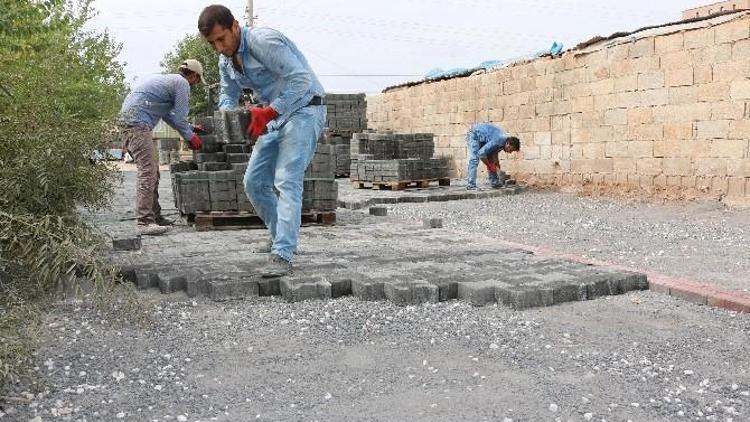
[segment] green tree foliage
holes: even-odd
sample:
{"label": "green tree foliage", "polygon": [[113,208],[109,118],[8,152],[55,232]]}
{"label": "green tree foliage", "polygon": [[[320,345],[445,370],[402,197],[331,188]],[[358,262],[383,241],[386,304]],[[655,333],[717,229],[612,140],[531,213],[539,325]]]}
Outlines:
{"label": "green tree foliage", "polygon": [[83,25],[92,17],[91,0],[9,0],[0,5],[0,386],[15,378],[29,346],[28,338],[32,309],[39,308],[62,283],[83,278],[97,282],[100,288],[113,279],[111,271],[98,260],[101,238],[78,216],[81,209],[97,209],[107,205],[119,173],[110,164],[90,162],[92,152],[104,149],[120,106],[125,87],[122,65],[115,60],[120,48],[107,33],[97,33],[86,30]]}
{"label": "green tree foliage", "polygon": [[177,73],[179,67],[185,60],[190,58],[198,60],[203,66],[206,84],[199,84],[192,88],[192,92],[190,100],[190,116],[199,116],[212,114],[218,102],[218,88],[215,87],[210,90],[210,104],[207,92],[209,87],[219,82],[218,63],[218,55],[202,37],[198,34],[196,35],[187,35],[175,45],[173,50],[165,55],[161,63],[162,68],[168,73]]}

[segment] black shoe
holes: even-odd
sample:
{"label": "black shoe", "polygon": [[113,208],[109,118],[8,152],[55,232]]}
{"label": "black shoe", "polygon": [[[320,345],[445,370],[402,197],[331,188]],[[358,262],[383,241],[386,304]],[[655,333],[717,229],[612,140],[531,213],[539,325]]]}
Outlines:
{"label": "black shoe", "polygon": [[275,254],[271,254],[267,263],[262,267],[260,271],[263,278],[268,278],[281,277],[289,275],[292,275],[292,266],[291,262],[286,260],[279,256]]}
{"label": "black shoe", "polygon": [[175,221],[167,219],[160,215],[156,219],[156,224],[158,224],[160,226],[171,226],[175,223],[173,222]]}

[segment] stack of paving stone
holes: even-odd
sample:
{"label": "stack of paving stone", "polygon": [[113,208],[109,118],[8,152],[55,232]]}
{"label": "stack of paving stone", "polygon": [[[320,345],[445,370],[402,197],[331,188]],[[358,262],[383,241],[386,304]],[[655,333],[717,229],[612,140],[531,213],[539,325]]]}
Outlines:
{"label": "stack of paving stone", "polygon": [[180,139],[178,138],[161,138],[157,140],[158,161],[160,165],[165,165],[179,161]]}
{"label": "stack of paving stone", "polygon": [[365,94],[362,93],[358,94],[326,94],[326,100],[327,112],[326,125],[330,134],[349,134],[361,131],[367,127]]}
{"label": "stack of paving stone", "polygon": [[[247,121],[247,113],[243,111],[235,112],[217,112],[214,116],[196,119],[196,123],[204,127],[206,134],[202,135],[203,147],[201,151],[195,152],[193,161],[182,161],[171,164],[172,186],[176,208],[184,215],[193,215],[200,212],[219,211],[242,211],[254,214],[254,210],[244,191],[244,178],[252,149],[248,141],[244,138]],[[311,164],[305,173],[303,209],[317,211],[334,211],[337,206],[338,193],[335,181],[335,146],[320,143]]]}
{"label": "stack of paving stone", "polygon": [[353,134],[350,147],[352,159],[350,173],[351,180],[362,182],[403,182],[445,179],[449,178],[449,163],[446,157],[433,158],[434,150],[433,135],[428,133],[406,134],[399,134],[388,131],[377,132],[373,131],[367,131]]}
{"label": "stack of paving stone", "polygon": [[174,163],[170,166],[172,185],[176,208],[184,215],[193,215],[198,212],[219,211],[254,211],[243,190],[243,178],[252,149],[249,141],[245,137],[244,129],[247,125],[248,117],[246,110],[220,111],[211,116],[196,118],[195,124],[202,126],[206,132],[200,135],[203,142],[202,150],[193,152],[193,160]]}
{"label": "stack of paving stone", "polygon": [[324,143],[334,146],[336,166],[335,175],[341,177],[349,176],[350,170],[350,145],[352,134],[365,130],[367,126],[365,94],[326,94],[327,114],[326,124],[327,128],[326,135],[320,140]]}
{"label": "stack of paving stone", "polygon": [[305,173],[303,199],[303,210],[328,211],[332,211],[337,208],[338,198],[338,186],[335,180],[336,163],[335,158],[335,146],[319,142],[312,160]]}
{"label": "stack of paving stone", "polygon": [[325,133],[318,142],[321,143],[333,146],[334,150],[335,170],[334,172],[336,177],[348,177],[350,173],[351,161],[350,151],[351,135]]}

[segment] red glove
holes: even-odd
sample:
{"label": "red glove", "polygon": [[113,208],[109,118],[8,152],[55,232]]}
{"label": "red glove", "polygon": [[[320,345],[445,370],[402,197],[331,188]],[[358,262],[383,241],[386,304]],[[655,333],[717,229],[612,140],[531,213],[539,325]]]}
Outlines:
{"label": "red glove", "polygon": [[269,107],[253,107],[248,109],[250,116],[250,123],[247,129],[247,135],[251,140],[255,140],[267,131],[267,124],[280,115],[272,107],[268,106]]}
{"label": "red glove", "polygon": [[498,166],[493,162],[489,162],[487,165],[487,168],[490,173],[496,174],[498,170]]}
{"label": "red glove", "polygon": [[194,133],[192,137],[189,141],[188,143],[188,147],[192,150],[197,151],[201,149],[202,147],[202,141],[198,134]]}

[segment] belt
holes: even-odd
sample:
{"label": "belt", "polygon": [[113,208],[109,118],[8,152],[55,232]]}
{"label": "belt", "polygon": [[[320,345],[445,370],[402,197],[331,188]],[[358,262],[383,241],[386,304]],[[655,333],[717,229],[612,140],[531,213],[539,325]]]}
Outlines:
{"label": "belt", "polygon": [[314,96],[308,104],[309,105],[325,105],[326,103],[326,101],[324,97],[316,96]]}

